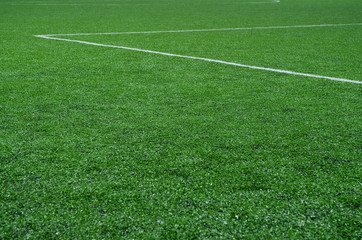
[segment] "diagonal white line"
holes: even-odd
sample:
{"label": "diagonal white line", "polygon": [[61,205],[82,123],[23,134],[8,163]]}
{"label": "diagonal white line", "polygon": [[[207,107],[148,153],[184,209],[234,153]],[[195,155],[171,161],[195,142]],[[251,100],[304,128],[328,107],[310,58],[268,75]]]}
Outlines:
{"label": "diagonal white line", "polygon": [[52,37],[48,35],[37,35],[34,37],[38,37],[47,39],[64,41],[71,42],[79,43],[89,45],[105,47],[123,49],[149,53],[174,57],[184,58],[188,59],[201,60],[209,62],[219,63],[223,64],[230,65],[247,68],[281,73],[285,74],[301,76],[314,78],[325,79],[336,81],[353,83],[362,84],[362,81],[358,81],[354,80],[339,78],[311,74],[296,72],[285,70],[269,68],[254,66],[236,63],[219,60],[204,58],[189,56],[169,53],[149,50],[128,47],[103,44],[96,43],[84,41],[67,39]]}
{"label": "diagonal white line", "polygon": [[219,31],[228,31],[249,30],[253,30],[274,29],[299,28],[306,28],[327,27],[331,27],[352,26],[362,26],[362,23],[352,23],[348,24],[330,24],[310,25],[306,25],[284,26],[279,26],[259,27],[255,27],[233,28],[211,29],[203,29],[185,30],[181,30],[159,31],[153,31],[131,32],[124,32],[102,33],[83,33],[61,34],[52,34],[42,35],[45,36],[76,36],[97,35],[113,35],[134,34],[145,34],[166,33],[175,33],[194,32],[198,32]]}

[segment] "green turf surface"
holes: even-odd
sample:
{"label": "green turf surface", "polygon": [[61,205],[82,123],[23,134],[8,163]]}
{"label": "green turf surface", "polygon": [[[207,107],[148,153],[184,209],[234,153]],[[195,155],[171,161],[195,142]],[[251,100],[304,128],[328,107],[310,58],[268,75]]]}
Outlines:
{"label": "green turf surface", "polygon": [[[0,239],[360,239],[362,235],[361,190],[362,126],[362,85],[274,73],[194,60],[38,38],[32,35],[66,33],[87,33],[305,25],[324,24],[362,23],[362,2],[358,0],[283,0],[279,3],[249,3],[269,0],[206,0],[78,1],[0,1]],[[357,80],[361,81],[362,25],[337,27],[130,35],[90,36],[72,36],[67,38],[99,43],[141,48],[240,63]]]}

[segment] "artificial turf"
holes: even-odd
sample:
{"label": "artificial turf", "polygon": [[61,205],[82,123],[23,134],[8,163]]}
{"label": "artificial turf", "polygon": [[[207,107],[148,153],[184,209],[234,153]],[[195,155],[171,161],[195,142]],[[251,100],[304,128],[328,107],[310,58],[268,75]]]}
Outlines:
{"label": "artificial turf", "polygon": [[[358,0],[286,0],[276,4],[271,1],[202,0],[42,1],[0,1],[0,239],[358,239],[362,238],[361,187],[362,131],[362,85],[255,70],[189,59],[183,59],[132,51],[36,38],[37,34],[90,33],[168,30],[362,23],[362,2]],[[361,81],[362,25],[337,27],[127,35],[70,36],[66,38],[202,57]]]}

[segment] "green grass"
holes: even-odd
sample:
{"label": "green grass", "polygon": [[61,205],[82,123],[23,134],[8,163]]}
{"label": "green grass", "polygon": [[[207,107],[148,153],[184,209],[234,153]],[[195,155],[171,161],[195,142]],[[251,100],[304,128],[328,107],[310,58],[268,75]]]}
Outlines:
{"label": "green grass", "polygon": [[[362,2],[358,0],[283,0],[278,4],[247,4],[242,0],[164,0],[80,1],[78,5],[55,5],[9,4],[9,0],[0,1],[0,239],[358,239],[362,238],[361,183],[362,136],[362,85],[275,73],[213,63],[75,43],[42,39],[32,36],[40,34],[168,30],[353,23],[362,23]],[[230,61],[240,63],[357,80],[361,81],[362,25],[344,27],[281,29],[141,35],[73,36],[68,38]]]}

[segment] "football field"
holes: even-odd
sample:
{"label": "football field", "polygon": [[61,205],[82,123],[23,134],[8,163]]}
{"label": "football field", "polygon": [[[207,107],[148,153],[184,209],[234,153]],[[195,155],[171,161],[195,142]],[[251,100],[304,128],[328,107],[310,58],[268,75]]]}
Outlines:
{"label": "football field", "polygon": [[0,239],[275,239],[362,239],[362,0],[73,0],[0,0]]}

